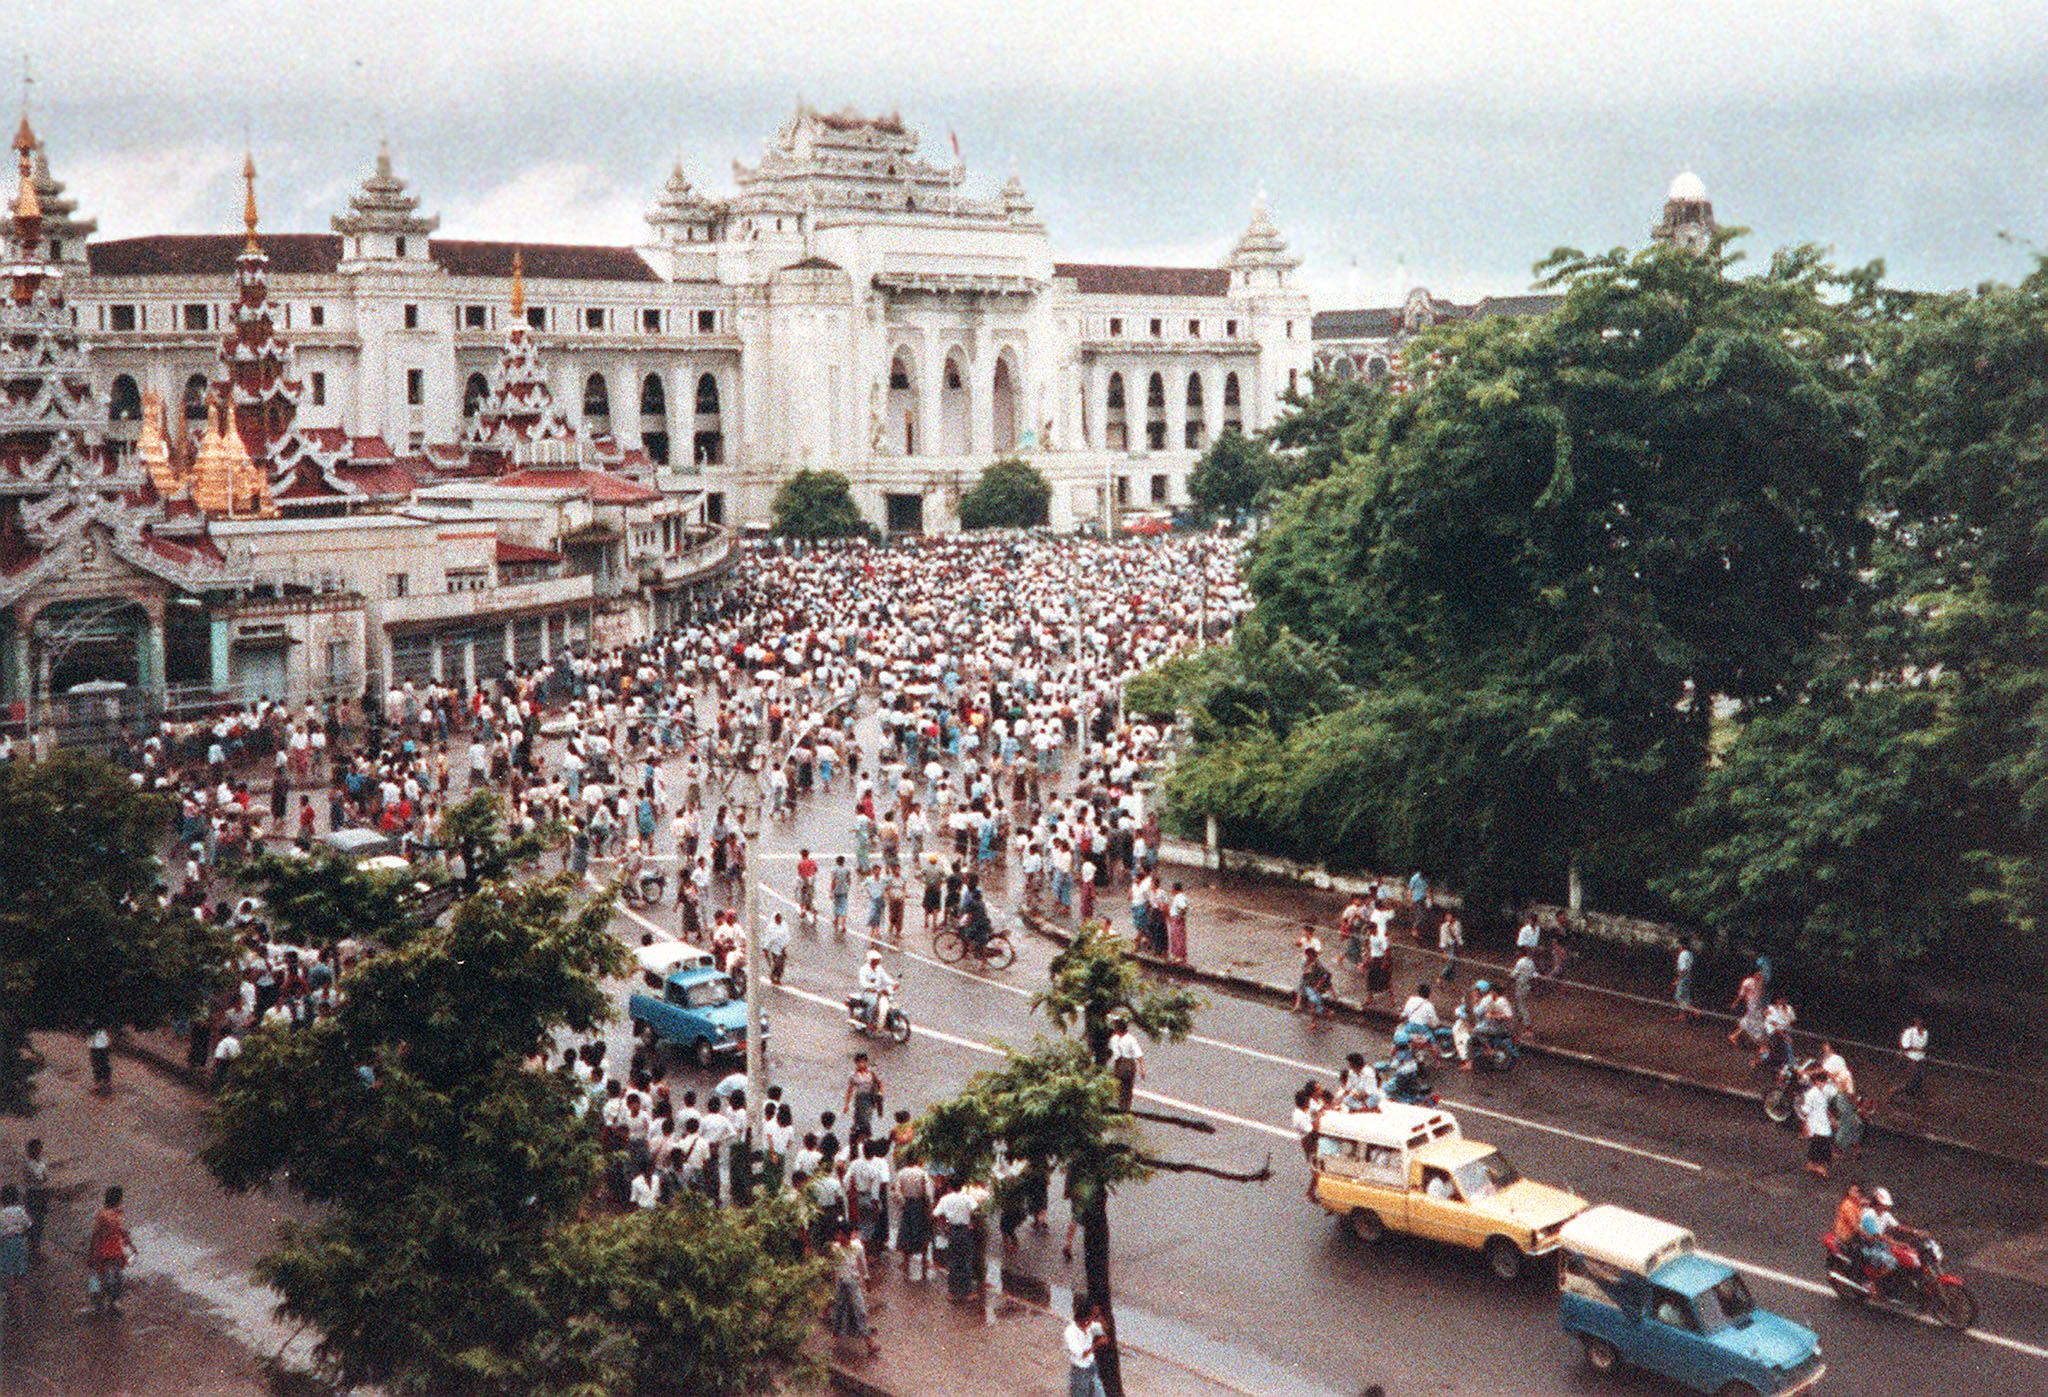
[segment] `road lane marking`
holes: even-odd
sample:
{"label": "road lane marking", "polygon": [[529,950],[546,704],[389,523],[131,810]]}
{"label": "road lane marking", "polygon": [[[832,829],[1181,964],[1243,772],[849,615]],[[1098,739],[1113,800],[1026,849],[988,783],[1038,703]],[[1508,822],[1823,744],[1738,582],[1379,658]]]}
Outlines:
{"label": "road lane marking", "polygon": [[[1032,991],[972,972],[909,949],[898,942],[875,937],[863,931],[854,930],[849,923],[847,937],[864,941],[875,947],[893,951],[906,958],[1028,1000],[1034,996]],[[762,887],[760,891],[801,911],[801,905],[794,899],[774,889]]]}
{"label": "road lane marking", "polygon": [[[1448,1106],[1529,1129],[1553,1134],[1591,1145],[1629,1154],[1696,1173],[1705,1173],[1705,1167],[1700,1163],[1634,1146],[1605,1137],[1585,1134],[1450,1097],[1445,1095],[1442,1100]],[[1334,1079],[1337,1074],[1320,1065],[1200,1035],[1190,1035],[1187,1041],[1238,1053]]]}
{"label": "road lane marking", "polygon": [[[1789,1287],[1821,1296],[1834,1296],[1832,1287],[1812,1280],[1716,1253],[1700,1251],[1702,1257]],[[1987,1344],[2043,1359],[2048,1359],[2048,1349],[2003,1335],[1975,1328],[1963,1331],[1966,1336]],[[1925,1315],[1907,1315],[1931,1327],[1942,1327],[1939,1322]]]}
{"label": "road lane marking", "polygon": [[[1134,1094],[1146,1101],[1289,1141],[1298,1138],[1294,1131],[1146,1090]],[[1746,1273],[1814,1295],[1832,1296],[1832,1288],[1803,1277],[1730,1256],[1704,1251],[1699,1255]],[[1599,1144],[1694,1169],[1701,1166],[1594,1137],[1574,1136],[1572,1132],[1531,1122],[1467,1104],[1464,1109]],[[1986,1344],[2048,1361],[2048,1348],[1977,1328],[1964,1331],[1966,1336]],[[913,1023],[912,1033],[987,1056],[1003,1056],[1003,1048]],[[1328,1075],[1326,1068],[1215,1040],[1191,1036],[1192,1040]],[[785,984],[771,987],[793,997],[844,1014],[844,1002]],[[618,910],[672,942],[680,938],[632,909],[620,905]],[[1920,1315],[1921,1322],[1936,1326],[1936,1321]]]}

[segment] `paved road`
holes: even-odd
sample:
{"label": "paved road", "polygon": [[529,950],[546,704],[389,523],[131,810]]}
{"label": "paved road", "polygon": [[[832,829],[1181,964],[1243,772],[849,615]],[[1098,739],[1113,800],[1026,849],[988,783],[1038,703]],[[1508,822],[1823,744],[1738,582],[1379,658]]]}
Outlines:
{"label": "paved road", "polygon": [[[1539,1281],[1502,1288],[1476,1259],[1401,1240],[1368,1249],[1304,1199],[1305,1168],[1285,1123],[1293,1089],[1352,1050],[1380,1051],[1384,1036],[1348,1026],[1319,1029],[1263,1003],[1213,995],[1195,1041],[1151,1050],[1147,1083],[1157,1105],[1182,1108],[1216,1126],[1213,1136],[1148,1126],[1164,1151],[1233,1168],[1254,1167],[1270,1154],[1276,1177],[1249,1187],[1196,1176],[1165,1176],[1120,1195],[1112,1212],[1121,1322],[1132,1336],[1257,1392],[1356,1393],[1370,1381],[1400,1392],[1677,1392],[1653,1378],[1595,1379],[1557,1325],[1553,1293]],[[1752,1106],[1591,1069],[1538,1061],[1511,1075],[1449,1084],[1466,1133],[1501,1145],[1528,1175],[1678,1221],[1748,1272],[1759,1302],[1818,1330],[1829,1359],[1831,1390],[1866,1394],[2048,1391],[2048,1293],[1975,1265],[1975,1257],[2044,1225],[2042,1182],[1962,1154],[1880,1138],[1855,1172],[1893,1187],[1912,1216],[1945,1237],[1983,1305],[1982,1333],[1964,1337],[1843,1305],[1820,1287],[1816,1237],[1829,1223],[1837,1192],[1801,1173],[1797,1138],[1767,1125]],[[993,1061],[995,1042],[1025,1043],[1043,1027],[1027,1009],[1052,949],[1020,931],[1020,961],[996,977],[974,977],[932,962],[927,939],[913,929],[889,958],[920,1034],[902,1049],[871,1045],[890,1089],[890,1106],[921,1107]],[[866,946],[858,936],[838,940],[798,935],[786,985],[774,994],[770,1067],[808,1123],[837,1100],[856,1041],[837,1010]],[[813,800],[798,821],[763,838],[764,910],[792,911],[794,849],[801,841],[823,855],[851,850],[843,801]],[[1058,1286],[1078,1273],[1059,1258],[1058,1218],[1052,1234],[1025,1236],[1017,1261]],[[638,942],[645,919],[621,913],[619,934]]]}

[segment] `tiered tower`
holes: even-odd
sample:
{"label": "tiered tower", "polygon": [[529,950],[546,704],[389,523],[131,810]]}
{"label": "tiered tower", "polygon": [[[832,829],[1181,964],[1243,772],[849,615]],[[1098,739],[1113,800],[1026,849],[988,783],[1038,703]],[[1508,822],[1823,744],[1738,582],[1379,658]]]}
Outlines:
{"label": "tiered tower", "polygon": [[235,424],[235,418],[226,399],[216,394],[209,397],[207,419],[192,469],[190,490],[193,503],[209,518],[269,517],[276,513],[265,474],[252,459]]}
{"label": "tiered tower", "polygon": [[246,454],[268,481],[297,458],[300,448],[292,428],[301,391],[290,346],[276,332],[267,297],[268,258],[259,241],[253,156],[245,156],[245,245],[236,262],[238,287],[233,323],[219,350],[220,375],[213,390],[227,405],[234,430]]}
{"label": "tiered tower", "polygon": [[49,261],[41,199],[35,174],[36,138],[25,115],[12,145],[18,161],[18,181],[0,278],[7,286],[6,303],[0,307],[0,494],[21,498],[79,489],[112,491],[141,485],[140,471],[114,468],[99,446],[107,421],[94,400],[83,344],[63,298],[63,269]]}
{"label": "tiered tower", "polygon": [[509,470],[536,445],[555,442],[569,444],[575,435],[562,412],[554,403],[525,317],[523,255],[514,252],[509,327],[488,397],[479,405],[475,422],[462,439],[477,462],[499,473]]}

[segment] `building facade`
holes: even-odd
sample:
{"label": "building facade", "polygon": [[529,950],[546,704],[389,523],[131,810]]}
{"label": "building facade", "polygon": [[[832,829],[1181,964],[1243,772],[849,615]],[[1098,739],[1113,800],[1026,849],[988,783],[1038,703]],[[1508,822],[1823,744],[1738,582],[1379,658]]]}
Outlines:
{"label": "building facade", "polygon": [[[1560,303],[1562,295],[1541,293],[1483,297],[1471,303],[1459,303],[1435,297],[1426,288],[1411,288],[1399,305],[1317,311],[1312,319],[1312,365],[1316,374],[1332,381],[1388,382],[1398,391],[1406,386],[1402,352],[1414,337],[1436,326],[1494,316],[1520,317],[1546,314]],[[1671,181],[1659,220],[1651,229],[1651,240],[1697,253],[1706,251],[1720,229],[1700,177],[1685,171]]]}
{"label": "building facade", "polygon": [[[734,162],[732,194],[706,196],[677,169],[657,196],[639,245],[587,246],[443,239],[384,153],[327,233],[266,234],[269,305],[296,358],[264,381],[291,383],[301,432],[384,442],[400,458],[425,458],[476,435],[516,316],[569,430],[692,477],[711,519],[765,524],[776,487],[799,468],[842,470],[871,521],[894,530],[950,528],[957,499],[991,460],[1014,454],[1033,460],[1054,484],[1054,524],[1070,526],[1110,509],[1180,504],[1193,459],[1226,426],[1254,432],[1311,367],[1309,301],[1292,283],[1297,261],[1261,205],[1227,257],[1210,267],[1122,266],[1057,262],[1049,231],[1015,177],[989,198],[970,193],[963,165],[930,161],[901,118],[798,108],[753,164]],[[117,451],[140,437],[145,395],[199,431],[222,336],[236,328],[241,237],[168,235],[94,241],[68,205],[51,251],[63,263]],[[64,201],[38,150],[47,201]]]}

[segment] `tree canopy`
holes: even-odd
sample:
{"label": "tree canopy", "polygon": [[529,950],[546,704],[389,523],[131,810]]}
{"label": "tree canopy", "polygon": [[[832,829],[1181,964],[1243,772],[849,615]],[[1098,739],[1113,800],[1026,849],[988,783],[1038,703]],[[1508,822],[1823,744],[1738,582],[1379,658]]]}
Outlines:
{"label": "tree canopy", "polygon": [[819,1301],[819,1272],[793,1249],[794,1228],[772,1208],[740,1215],[652,1213],[585,1221],[601,1158],[593,1123],[578,1110],[581,1085],[535,1064],[558,1033],[586,1034],[612,1010],[606,980],[626,972],[629,957],[608,929],[609,902],[582,903],[568,878],[529,883],[492,882],[457,905],[446,922],[423,927],[347,972],[335,1012],[307,1026],[254,1032],[216,1099],[203,1159],[223,1186],[245,1190],[279,1178],[322,1207],[317,1221],[289,1226],[257,1272],[278,1291],[282,1313],[314,1327],[326,1375],[348,1386],[375,1384],[395,1393],[495,1397],[531,1393],[760,1391],[802,1361],[801,1340]]}
{"label": "tree canopy", "polygon": [[865,537],[873,531],[862,517],[852,498],[849,479],[839,471],[805,469],[792,474],[778,490],[772,505],[772,528],[780,536],[810,539]]}
{"label": "tree canopy", "polygon": [[103,758],[62,750],[48,760],[0,762],[0,844],[7,852],[0,881],[0,1103],[23,1105],[34,1065],[27,1036],[32,1030],[152,1025],[200,1005],[208,992],[226,982],[232,965],[232,940],[216,925],[158,905],[159,852],[170,840],[174,809],[165,798],[143,792]]}
{"label": "tree canopy", "polygon": [[1234,428],[1225,428],[1198,460],[1188,478],[1187,487],[1189,498],[1202,518],[1242,520],[1257,512],[1279,469],[1271,451],[1263,442],[1246,437]]}
{"label": "tree canopy", "polygon": [[1301,856],[1366,867],[1419,864],[1473,893],[1556,896],[1577,870],[1621,910],[1667,909],[1658,880],[1686,857],[1671,835],[1691,808],[1716,761],[1715,738],[1810,700],[1829,665],[1845,612],[1859,604],[1876,539],[1865,490],[1882,424],[1871,364],[1889,319],[1875,269],[1839,271],[1809,249],[1791,249],[1745,277],[1726,238],[1703,255],[1663,246],[1593,255],[1560,251],[1539,270],[1564,293],[1552,314],[1456,323],[1408,346],[1412,392],[1324,384],[1269,434],[1300,482],[1283,487],[1248,568],[1257,608],[1195,699],[1197,747],[1173,773],[1168,802],[1184,815],[1214,814],[1237,839]]}
{"label": "tree canopy", "polygon": [[1014,457],[998,460],[985,469],[973,487],[961,496],[958,511],[961,527],[968,530],[995,528],[1033,528],[1048,523],[1052,487],[1038,467]]}

